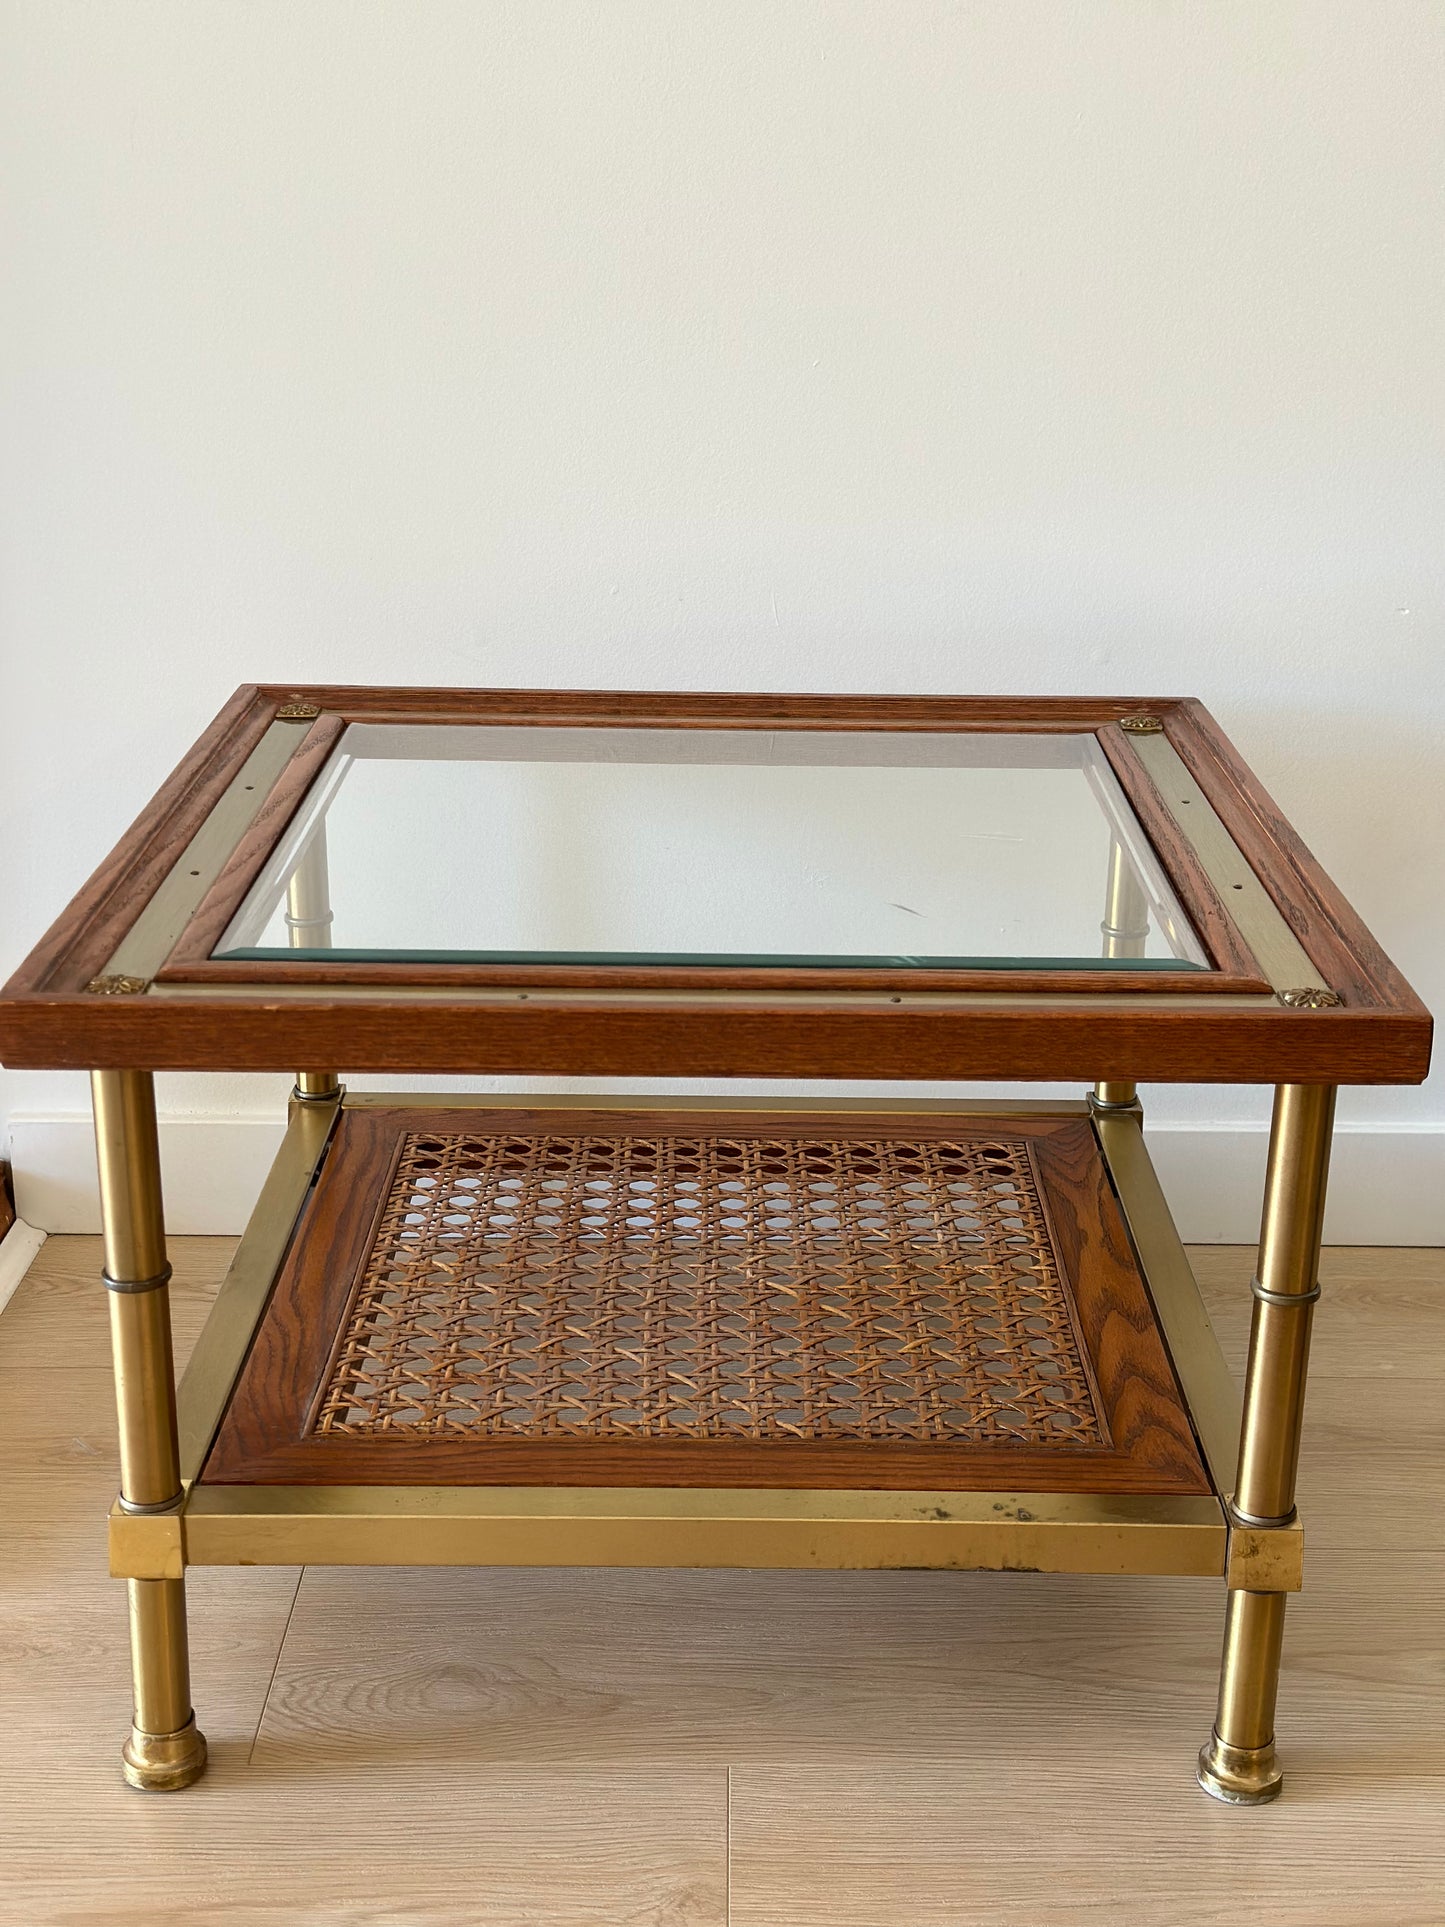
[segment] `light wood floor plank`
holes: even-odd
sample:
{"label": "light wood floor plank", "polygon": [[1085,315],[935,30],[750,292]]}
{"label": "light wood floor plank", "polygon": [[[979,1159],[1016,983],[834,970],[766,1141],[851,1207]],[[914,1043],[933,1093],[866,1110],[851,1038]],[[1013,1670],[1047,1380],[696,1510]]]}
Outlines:
{"label": "light wood floor plank", "polygon": [[1412,1767],[1361,1774],[1347,1760],[1291,1782],[1283,1799],[1264,1809],[1234,1812],[1200,1796],[1185,1765],[1160,1746],[1100,1732],[1092,1750],[1022,1761],[997,1734],[982,1734],[975,1764],[901,1760],[891,1772],[843,1761],[830,1770],[736,1768],[732,1777],[732,1927],[1235,1927],[1255,1919],[1276,1927],[1440,1927],[1445,1880],[1440,1828],[1445,1779],[1424,1777]]}
{"label": "light wood floor plank", "polygon": [[[1205,1736],[1212,1713],[1222,1622],[1222,1589],[1207,1581],[1082,1579],[1023,1574],[348,1571],[309,1569],[303,1582],[257,1745],[257,1764],[287,1768],[385,1757],[408,1769],[439,1751],[488,1769],[523,1761],[755,1763],[873,1759],[882,1773],[909,1757],[973,1760],[985,1730],[1005,1737],[1020,1759],[1047,1756],[1052,1743],[1092,1750],[1105,1728],[1119,1744],[1150,1738],[1184,1760]],[[1282,1718],[1291,1734],[1312,1720],[1353,1743],[1428,1744],[1445,1773],[1445,1697],[1438,1689],[1445,1644],[1445,1553],[1320,1555],[1307,1593],[1292,1604]]]}
{"label": "light wood floor plank", "polygon": [[6,1843],[0,1921],[9,1927],[377,1927],[726,1927],[726,1775],[523,1768],[501,1776],[456,1769],[439,1760],[401,1784],[389,1766],[341,1777],[312,1769],[304,1779],[261,1773],[223,1757],[183,1798],[137,1796],[115,1779],[72,1769],[54,1799],[25,1810]]}
{"label": "light wood floor plank", "polygon": [[[1437,1249],[1335,1247],[1323,1251],[1320,1269],[1322,1294],[1314,1323],[1310,1369],[1312,1384],[1325,1377],[1445,1377],[1442,1306],[1445,1302],[1445,1251]],[[1254,1247],[1192,1247],[1189,1255],[1218,1337],[1232,1368],[1243,1373],[1252,1303],[1249,1288],[1256,1258]]]}

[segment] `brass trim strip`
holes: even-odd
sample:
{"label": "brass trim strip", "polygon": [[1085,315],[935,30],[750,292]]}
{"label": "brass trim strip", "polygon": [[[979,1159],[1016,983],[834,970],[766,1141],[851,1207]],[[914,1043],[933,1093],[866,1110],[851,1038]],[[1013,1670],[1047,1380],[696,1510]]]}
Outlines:
{"label": "brass trim strip", "polygon": [[952,992],[889,992],[552,989],[432,985],[300,984],[256,981],[244,983],[165,982],[152,984],[149,997],[253,1002],[306,1001],[329,1006],[340,1002],[437,1003],[500,1006],[526,1002],[539,1007],[718,1007],[732,1009],[775,1009],[781,1001],[794,1009],[960,1009],[967,1008],[1115,1010],[1227,1010],[1280,1008],[1277,995],[1254,992],[1177,993],[1162,996],[1148,992],[1056,994],[1030,991]]}
{"label": "brass trim strip", "polygon": [[187,1487],[199,1476],[299,1217],[325,1155],[340,1109],[339,1095],[329,1103],[312,1102],[294,1107],[281,1145],[225,1279],[195,1347],[177,1393],[181,1480]]}
{"label": "brass trim strip", "polygon": [[1217,1493],[1232,1492],[1237,1470],[1242,1407],[1241,1398],[1220,1348],[1147,1150],[1139,1116],[1094,1111],[1094,1127]]}
{"label": "brass trim strip", "polygon": [[[182,1525],[184,1563],[500,1565],[1002,1570],[1223,1576],[1228,1532],[1215,1499],[998,1493],[515,1487],[247,1487],[194,1485],[187,1498]],[[165,1534],[150,1542],[139,1523],[113,1518],[113,1552],[123,1570],[144,1559],[174,1560],[174,1542]]]}
{"label": "brass trim strip", "polygon": [[1125,740],[1149,776],[1185,839],[1193,848],[1226,911],[1276,993],[1293,988],[1327,990],[1322,977],[1168,737],[1162,733],[1129,732]]}
{"label": "brass trim strip", "polygon": [[102,977],[153,979],[247,830],[264,805],[277,779],[307,734],[285,721],[272,723],[136,919],[105,966]]}

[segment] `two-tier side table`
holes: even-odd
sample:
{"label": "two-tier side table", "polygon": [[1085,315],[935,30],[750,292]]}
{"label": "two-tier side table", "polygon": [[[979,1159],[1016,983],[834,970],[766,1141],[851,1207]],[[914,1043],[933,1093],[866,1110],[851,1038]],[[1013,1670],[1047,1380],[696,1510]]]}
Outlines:
{"label": "two-tier side table", "polygon": [[[129,1583],[135,1710],[123,1771],[138,1788],[182,1788],[205,1766],[188,1676],[184,1575],[191,1564],[609,1565],[989,1569],[1208,1576],[1227,1588],[1220,1699],[1198,1778],[1219,1799],[1253,1804],[1279,1791],[1273,1717],[1287,1596],[1302,1582],[1295,1476],[1336,1086],[1418,1082],[1428,1070],[1430,1018],[1200,706],[1186,700],[888,698],[243,687],[0,996],[0,1053],[7,1065],[92,1071],[122,1478],[110,1524],[112,1569]],[[174,1390],[153,1072],[297,1070],[287,1135],[179,1390]],[[1270,1083],[1276,1090],[1245,1391],[1235,1392],[1145,1149],[1137,1081]],[[505,1077],[699,1080],[711,1096],[496,1094]],[[961,1081],[1079,1081],[1078,1102],[962,1102],[908,1096],[910,1086]],[[729,1098],[732,1079],[881,1080],[888,1098]],[[338,1074],[469,1075],[487,1094],[357,1093]]]}

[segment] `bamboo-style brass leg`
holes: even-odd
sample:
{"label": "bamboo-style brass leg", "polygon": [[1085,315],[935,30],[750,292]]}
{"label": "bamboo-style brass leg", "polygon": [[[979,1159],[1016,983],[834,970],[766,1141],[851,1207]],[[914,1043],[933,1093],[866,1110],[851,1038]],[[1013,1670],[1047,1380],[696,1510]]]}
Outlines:
{"label": "bamboo-style brass leg", "polygon": [[[92,1085],[104,1234],[104,1281],[108,1287],[121,1462],[120,1505],[126,1512],[155,1513],[171,1510],[181,1500],[168,1289],[153,1082],[148,1072],[109,1071],[93,1073]],[[184,1584],[183,1579],[129,1581],[134,1710],[132,1732],[122,1751],[123,1775],[132,1786],[151,1791],[175,1790],[194,1782],[204,1770],[207,1749],[191,1710]]]}
{"label": "bamboo-style brass leg", "polygon": [[[329,894],[329,870],[324,816],[315,826],[298,859],[288,881],[285,919],[290,947],[302,949],[330,949],[333,918]],[[295,1103],[330,1103],[340,1094],[340,1083],[335,1071],[300,1070],[292,1095]]]}
{"label": "bamboo-style brass leg", "polygon": [[[1276,1090],[1244,1402],[1238,1476],[1229,1510],[1241,1525],[1283,1525],[1292,1518],[1313,1306],[1319,1295],[1318,1266],[1335,1099],[1333,1087],[1285,1085]],[[1278,1796],[1283,1779],[1275,1757],[1274,1718],[1287,1594],[1236,1590],[1229,1593],[1217,1715],[1213,1732],[1199,1756],[1198,1779],[1205,1791],[1231,1804],[1261,1804]]]}
{"label": "bamboo-style brass leg", "polygon": [[[1148,903],[1134,867],[1117,835],[1111,845],[1105,915],[1100,927],[1104,940],[1102,954],[1105,959],[1140,957],[1146,950],[1149,927]],[[1090,1105],[1095,1112],[1112,1113],[1137,1110],[1138,1101],[1137,1085],[1131,1080],[1109,1079],[1096,1082]]]}

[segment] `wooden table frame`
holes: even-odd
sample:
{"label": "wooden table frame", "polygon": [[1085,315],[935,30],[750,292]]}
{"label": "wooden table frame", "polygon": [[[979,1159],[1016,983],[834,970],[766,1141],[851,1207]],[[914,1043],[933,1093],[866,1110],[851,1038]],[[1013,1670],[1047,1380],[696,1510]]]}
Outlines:
{"label": "wooden table frame", "polygon": [[[1198,1775],[1215,1797],[1250,1805],[1279,1792],[1273,1723],[1286,1595],[1301,1582],[1294,1482],[1336,1086],[1420,1081],[1428,1069],[1431,1019],[1196,702],[1158,699],[977,699],[243,688],[0,996],[0,1049],[11,1066],[92,1070],[121,1445],[121,1493],[112,1516],[112,1568],[129,1583],[136,1714],[122,1758],[131,1784],[156,1791],[189,1785],[206,1761],[190,1702],[183,1572],[197,1563],[545,1563],[887,1566],[1183,1573],[1224,1577],[1228,1602],[1218,1715]],[[342,1107],[427,1100],[344,1096],[334,1070],[300,1072],[286,1141],[176,1400],[152,1072],[164,1069],[276,1070],[300,1064],[377,1072],[1084,1081],[1094,1130],[1209,1470],[1210,1496],[626,1488],[208,1486],[198,1477]],[[814,730],[1092,732],[1207,951],[1208,972],[885,970],[216,961],[211,951],[349,721]],[[1273,1083],[1276,1091],[1247,1380],[1240,1406],[1143,1147],[1137,1080]],[[1111,895],[1105,946],[1128,925]],[[878,1114],[952,1108],[891,1099]]]}

